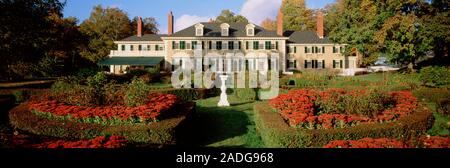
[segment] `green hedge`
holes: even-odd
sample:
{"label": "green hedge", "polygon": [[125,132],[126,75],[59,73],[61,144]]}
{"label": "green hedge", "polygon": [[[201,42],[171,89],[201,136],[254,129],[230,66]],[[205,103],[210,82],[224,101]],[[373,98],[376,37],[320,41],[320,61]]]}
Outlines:
{"label": "green hedge", "polygon": [[187,118],[189,118],[195,110],[195,103],[190,102],[178,106],[173,110],[179,112],[176,116],[161,121],[156,123],[146,124],[107,126],[95,124],[80,123],[68,121],[63,121],[51,120],[34,115],[27,107],[27,104],[23,104],[11,110],[9,114],[10,122],[14,127],[23,130],[36,134],[71,139],[89,139],[101,135],[113,135],[124,136],[128,141],[162,145],[172,145],[176,143],[176,134]]}
{"label": "green hedge", "polygon": [[215,89],[192,89],[188,88],[186,89],[169,89],[153,90],[150,92],[157,92],[165,94],[172,94],[177,96],[183,100],[185,101],[189,101],[203,99],[214,96],[218,95],[217,90]]}
{"label": "green hedge", "polygon": [[434,119],[432,113],[428,110],[424,110],[424,107],[420,107],[416,112],[397,121],[388,123],[376,124],[365,124],[347,128],[337,129],[315,130],[307,130],[290,127],[282,118],[279,114],[270,110],[271,108],[265,103],[259,103],[254,105],[255,115],[255,121],[257,129],[261,136],[263,141],[267,147],[276,148],[297,148],[320,147],[333,140],[356,140],[368,137],[375,138],[380,138],[385,137],[390,138],[405,139],[415,138],[425,133],[432,126]]}

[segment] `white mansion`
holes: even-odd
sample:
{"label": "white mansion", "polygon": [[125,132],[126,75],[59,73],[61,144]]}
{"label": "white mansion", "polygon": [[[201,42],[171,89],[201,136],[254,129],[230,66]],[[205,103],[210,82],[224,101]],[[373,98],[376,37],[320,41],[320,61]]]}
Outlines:
{"label": "white mansion", "polygon": [[[282,19],[278,19],[278,26],[277,31],[271,31],[250,23],[213,23],[209,22],[199,23],[177,32],[173,32],[173,15],[171,11],[168,16],[168,35],[150,34],[142,34],[142,23],[141,18],[138,23],[137,35],[126,38],[120,41],[114,41],[118,46],[118,50],[111,51],[109,58],[100,63],[102,65],[110,66],[110,72],[116,74],[126,73],[131,68],[160,65],[162,69],[169,72],[174,70],[174,65],[179,66],[183,66],[183,58],[188,59],[194,57],[194,51],[200,51],[204,55],[225,55],[228,53],[242,53],[245,55],[248,53],[265,53],[270,57],[274,52],[279,56],[277,64],[279,70],[283,72],[288,72],[294,70],[317,69],[342,69],[357,68],[359,64],[360,60],[359,56],[356,52],[351,55],[343,55],[344,45],[332,43],[324,34],[323,22],[323,16],[320,11],[317,15],[317,32],[311,31],[283,31],[283,24]],[[268,65],[261,65],[256,62],[257,57],[245,57],[247,69],[267,69]],[[278,18],[282,18],[282,14],[280,11]]]}

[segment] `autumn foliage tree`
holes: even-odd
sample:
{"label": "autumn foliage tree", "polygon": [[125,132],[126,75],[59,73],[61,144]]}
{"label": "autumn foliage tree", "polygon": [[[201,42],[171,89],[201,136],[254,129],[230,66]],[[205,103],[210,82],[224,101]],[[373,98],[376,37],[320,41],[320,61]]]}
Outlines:
{"label": "autumn foliage tree", "polygon": [[248,19],[241,15],[237,15],[230,10],[222,10],[221,14],[214,20],[214,22],[219,23],[247,23],[249,22]]}
{"label": "autumn foliage tree", "polygon": [[110,51],[115,48],[114,41],[122,39],[131,35],[132,29],[129,18],[126,13],[121,10],[117,8],[109,8],[111,7],[104,8],[100,5],[94,6],[94,8],[89,18],[83,22],[80,26],[80,31],[89,38],[88,44],[83,48],[80,54],[85,58],[89,60],[94,63],[98,63],[100,61],[104,59],[109,55]]}
{"label": "autumn foliage tree", "polygon": [[283,22],[284,20],[284,28],[287,30],[315,30],[316,26],[315,18],[314,17],[313,12],[312,10],[307,8],[306,5],[305,0],[284,0],[282,4],[282,11],[284,15]]}
{"label": "autumn foliage tree", "polygon": [[277,23],[276,21],[269,18],[266,18],[266,19],[262,21],[261,26],[266,29],[269,30],[277,30]]}
{"label": "autumn foliage tree", "polygon": [[376,61],[381,53],[384,53],[391,62],[403,65],[409,65],[410,68],[421,59],[430,51],[434,51],[437,56],[442,55],[448,55],[449,29],[448,2],[440,0],[424,1],[426,0],[404,0],[400,1],[384,0],[380,1],[370,0],[363,0],[359,1],[351,0],[339,0],[335,3],[327,8],[327,23],[331,39],[337,42],[349,44],[349,47],[355,47],[364,57],[363,65],[369,65]]}

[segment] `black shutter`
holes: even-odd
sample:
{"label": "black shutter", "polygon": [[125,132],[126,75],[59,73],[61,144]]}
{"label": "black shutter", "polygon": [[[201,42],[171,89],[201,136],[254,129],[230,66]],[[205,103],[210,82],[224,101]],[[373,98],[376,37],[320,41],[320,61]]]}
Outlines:
{"label": "black shutter", "polygon": [[294,68],[297,68],[297,60],[294,60]]}
{"label": "black shutter", "polygon": [[204,41],[202,41],[202,51],[204,49],[204,45],[205,45]]}
{"label": "black shutter", "polygon": [[294,45],[294,53],[298,52],[297,51],[297,49]]}
{"label": "black shutter", "polygon": [[250,42],[246,41],[246,50],[249,50],[249,43]]}
{"label": "black shutter", "polygon": [[335,62],[337,61],[333,60],[333,68],[336,68]]}
{"label": "black shutter", "polygon": [[172,49],[175,49],[175,41],[172,41]]}
{"label": "black shutter", "polygon": [[325,60],[322,60],[322,68],[325,69]]}
{"label": "black shutter", "polygon": [[340,67],[342,70],[343,66],[343,62],[344,61],[340,60]]}
{"label": "black shutter", "polygon": [[208,46],[209,44],[208,48],[209,46],[209,50],[212,50],[212,41],[207,42],[209,43]]}
{"label": "black shutter", "polygon": [[276,50],[278,50],[278,45],[279,45],[277,40],[276,45]]}
{"label": "black shutter", "polygon": [[322,53],[325,53],[325,47],[322,47]]}
{"label": "black shutter", "polygon": [[307,69],[307,60],[305,60],[304,63],[304,68]]}
{"label": "black shutter", "polygon": [[241,46],[242,44],[240,40],[238,43],[238,49],[241,50]]}

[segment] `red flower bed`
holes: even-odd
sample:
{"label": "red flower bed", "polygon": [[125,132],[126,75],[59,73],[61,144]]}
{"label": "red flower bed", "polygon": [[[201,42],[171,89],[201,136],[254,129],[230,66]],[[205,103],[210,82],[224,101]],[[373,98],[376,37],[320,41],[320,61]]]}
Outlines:
{"label": "red flower bed", "polygon": [[424,137],[420,138],[420,140],[425,148],[450,148],[450,138],[438,137],[439,136],[434,136],[432,137]]}
{"label": "red flower bed", "polygon": [[[411,145],[411,143],[409,142],[400,141],[393,139],[381,138],[377,139],[367,138],[363,138],[365,139],[355,140],[348,140],[350,141],[342,140],[338,140],[332,141],[325,145],[324,148],[412,148],[416,147],[415,145]],[[450,138],[447,138],[435,136],[436,137],[423,137],[419,138],[419,143],[420,143],[419,147],[430,148],[450,148]]]}
{"label": "red flower bed", "polygon": [[111,137],[107,138],[104,136],[100,136],[90,140],[70,141],[65,141],[61,140],[49,142],[33,145],[34,148],[119,148],[124,146],[127,141],[122,137],[118,136],[109,136]]}
{"label": "red flower bed", "polygon": [[138,122],[143,123],[155,121],[160,117],[162,113],[171,109],[179,100],[177,96],[169,94],[152,93],[148,97],[148,102],[144,105],[135,107],[119,106],[111,106],[91,107],[79,106],[67,105],[63,103],[60,103],[56,100],[50,100],[38,102],[30,102],[29,107],[30,110],[45,113],[49,113],[56,116],[69,116],[78,119],[95,118],[99,118],[108,120],[112,120],[117,118],[124,121],[130,120],[134,121],[138,120]]}
{"label": "red flower bed", "polygon": [[281,94],[276,98],[269,101],[269,105],[276,110],[282,117],[288,121],[291,126],[300,127],[310,129],[324,128],[325,129],[346,127],[363,123],[371,123],[378,122],[393,121],[409,114],[417,108],[418,104],[417,99],[408,91],[392,92],[388,94],[393,98],[394,103],[394,107],[389,108],[379,112],[378,114],[372,117],[362,115],[348,114],[318,114],[317,109],[321,105],[316,102],[333,101],[338,102],[342,96],[349,96],[355,99],[364,96],[365,91],[358,90],[354,91],[347,91],[340,89],[331,89],[323,91],[318,91],[307,89],[302,89],[300,90],[293,90],[286,94]]}

